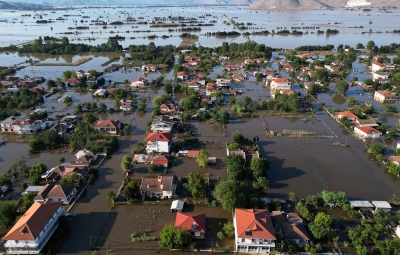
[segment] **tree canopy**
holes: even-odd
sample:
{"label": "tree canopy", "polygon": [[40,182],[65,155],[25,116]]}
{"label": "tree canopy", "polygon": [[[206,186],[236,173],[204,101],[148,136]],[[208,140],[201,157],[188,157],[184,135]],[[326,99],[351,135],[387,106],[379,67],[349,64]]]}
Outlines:
{"label": "tree canopy", "polygon": [[192,241],[192,236],[186,229],[176,228],[173,225],[169,224],[162,229],[159,235],[160,239],[159,243],[161,248],[164,249],[183,249],[192,248],[194,247],[194,243]]}
{"label": "tree canopy", "polygon": [[205,183],[204,179],[199,172],[193,173],[194,172],[190,172],[188,176],[188,182],[183,185],[190,191],[190,192],[193,197],[204,197],[205,195]]}

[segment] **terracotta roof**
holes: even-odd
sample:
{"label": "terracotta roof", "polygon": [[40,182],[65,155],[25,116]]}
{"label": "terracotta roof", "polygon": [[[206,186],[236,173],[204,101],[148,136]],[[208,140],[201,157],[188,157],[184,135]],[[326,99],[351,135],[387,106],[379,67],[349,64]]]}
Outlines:
{"label": "terracotta roof", "polygon": [[185,72],[181,71],[182,72],[178,72],[177,76],[185,76],[189,75]]}
{"label": "terracotta roof", "polygon": [[277,83],[285,83],[290,82],[290,80],[286,78],[276,78],[271,80],[274,82]]}
{"label": "terracotta roof", "polygon": [[53,216],[62,205],[62,202],[35,202],[25,213],[11,229],[3,238],[3,240],[35,240]]}
{"label": "terracotta roof", "polygon": [[183,228],[187,230],[189,232],[198,232],[205,233],[205,214],[203,213],[186,212],[182,213],[178,212],[176,215],[175,226],[175,228]]}
{"label": "terracotta roof", "polygon": [[355,129],[359,129],[361,131],[366,134],[383,134],[380,131],[369,126],[357,126],[359,127],[355,127]]}
{"label": "terracotta roof", "polygon": [[95,128],[103,128],[110,127],[117,128],[119,126],[120,122],[119,120],[103,120],[99,121],[96,125]]}
{"label": "terracotta roof", "polygon": [[168,133],[170,132],[166,133],[150,133],[147,135],[145,140],[148,141],[155,141],[153,140],[160,141],[167,141],[167,142],[171,141],[172,137],[172,133]]}
{"label": "terracotta roof", "polygon": [[286,239],[292,240],[296,239],[303,240],[309,240],[306,229],[305,229],[303,224],[301,223],[294,223],[292,224],[288,222],[281,222],[280,225],[281,230],[283,238]]}
{"label": "terracotta roof", "polygon": [[375,91],[375,93],[377,93],[387,98],[396,98],[396,95],[393,93],[385,90],[381,90],[379,91]]}
{"label": "terracotta roof", "polygon": [[118,89],[116,88],[109,88],[108,87],[107,92],[111,94],[116,93],[114,92]]}
{"label": "terracotta roof", "polygon": [[200,150],[188,150],[187,152],[187,156],[199,156],[200,152]]}
{"label": "terracotta roof", "polygon": [[153,163],[151,164],[157,165],[161,165],[168,164],[168,159],[163,155],[157,154],[153,156],[150,159],[150,161]]}
{"label": "terracotta roof", "polygon": [[380,67],[385,67],[385,65],[381,63],[377,62],[374,62],[371,64],[376,65]]}
{"label": "terracotta roof", "polygon": [[137,81],[147,83],[147,79],[145,78],[139,77],[134,79],[130,82],[132,83],[135,82],[139,82]]}
{"label": "terracotta roof", "polygon": [[358,116],[348,111],[344,111],[346,112],[338,112],[334,114],[337,116],[343,117],[350,118],[358,119]]}
{"label": "terracotta roof", "polygon": [[241,74],[233,74],[232,77],[232,79],[244,79],[244,76]]}
{"label": "terracotta roof", "polygon": [[400,162],[400,156],[389,156],[388,159],[390,162],[395,162],[399,164]]}
{"label": "terracotta roof", "polygon": [[253,239],[255,238],[276,240],[276,239],[271,219],[270,215],[268,210],[260,209],[241,209],[235,208],[235,214],[236,228],[237,238],[249,238]]}
{"label": "terracotta roof", "polygon": [[294,91],[290,89],[285,89],[287,90],[281,90],[280,93],[283,94],[288,95],[296,93]]}

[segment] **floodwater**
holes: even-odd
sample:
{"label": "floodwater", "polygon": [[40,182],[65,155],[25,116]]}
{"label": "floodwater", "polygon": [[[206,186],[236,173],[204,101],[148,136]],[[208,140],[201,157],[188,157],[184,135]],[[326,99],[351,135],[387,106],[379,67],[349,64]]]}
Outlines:
{"label": "floodwater", "polygon": [[[179,37],[182,31],[176,31],[176,27],[150,27],[155,17],[181,16],[187,18],[197,18],[196,23],[210,24],[214,20],[214,26],[202,26],[201,31],[189,32],[199,36],[197,43],[206,46],[218,46],[224,41],[240,43],[245,42],[246,38],[242,36],[222,38],[206,36],[206,33],[234,30],[232,26],[224,23],[233,20],[240,23],[252,23],[248,29],[240,30],[240,33],[267,30],[276,32],[282,29],[294,30],[294,28],[307,34],[300,36],[284,35],[250,36],[251,40],[268,45],[275,48],[294,48],[302,45],[329,44],[338,45],[343,43],[354,47],[359,42],[365,44],[372,39],[378,45],[386,45],[399,40],[399,34],[386,33],[398,28],[395,23],[386,21],[396,20],[400,13],[396,8],[390,13],[383,13],[376,9],[369,12],[363,12],[362,9],[351,10],[338,9],[334,11],[328,10],[266,11],[259,11],[249,10],[244,7],[145,7],[123,6],[125,7],[89,8],[85,6],[76,6],[76,9],[50,11],[0,11],[2,20],[8,20],[2,26],[0,45],[6,46],[12,43],[16,44],[37,39],[38,31],[49,36],[60,37],[67,32],[73,32],[67,35],[72,42],[83,42],[94,45],[106,42],[108,37],[118,35],[127,38],[120,43],[125,47],[134,44],[149,44],[148,35],[159,36],[150,40],[157,45],[177,45],[182,41]],[[317,34],[317,28],[310,29],[306,27],[319,27],[320,30],[333,29],[339,30],[339,34],[333,35]],[[105,22],[122,21],[123,25],[109,25],[105,28],[101,25],[95,25],[93,21],[98,19]],[[52,23],[42,24],[35,23],[40,19],[52,20]],[[89,27],[89,29],[79,30],[67,28],[79,26]],[[134,22],[126,22],[128,17],[137,18]],[[147,24],[139,24],[139,22],[147,22]],[[23,17],[23,15],[30,14],[31,16]],[[375,33],[382,32],[385,36]],[[87,38],[95,39],[88,42]],[[160,38],[164,35],[170,38]],[[65,20],[56,20],[61,17]],[[208,13],[212,16],[204,16]]]}

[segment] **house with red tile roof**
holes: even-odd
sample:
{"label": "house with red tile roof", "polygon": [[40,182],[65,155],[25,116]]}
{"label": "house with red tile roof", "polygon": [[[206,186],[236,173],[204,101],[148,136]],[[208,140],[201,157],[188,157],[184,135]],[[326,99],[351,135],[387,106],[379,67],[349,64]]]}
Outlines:
{"label": "house with red tile roof", "polygon": [[130,86],[133,87],[144,87],[148,85],[148,81],[147,79],[142,77],[138,77],[138,78],[133,79],[131,82]]}
{"label": "house with red tile roof", "polygon": [[381,63],[377,62],[373,62],[371,65],[371,69],[373,73],[374,72],[380,71],[384,69],[385,69],[385,65]]}
{"label": "house with red tile roof", "polygon": [[354,128],[355,135],[356,134],[362,137],[363,138],[379,138],[382,134],[383,133],[373,127],[367,126],[358,126]]}
{"label": "house with red tile roof", "polygon": [[21,217],[2,239],[4,243],[5,253],[10,254],[39,254],[56,230],[59,224],[59,219],[62,215],[64,211],[64,207],[62,206],[62,202],[35,202]]}
{"label": "house with red tile roof", "polygon": [[80,82],[79,79],[75,78],[71,78],[67,80],[67,84],[70,86],[77,86],[79,83]]}
{"label": "house with red tile roof", "polygon": [[165,100],[162,105],[161,104],[159,109],[161,114],[164,115],[175,115],[176,113],[176,108],[174,104],[169,100]]}
{"label": "house with red tile roof", "polygon": [[244,80],[245,79],[244,75],[240,74],[233,74],[232,76],[232,80],[238,82],[240,82]]}
{"label": "house with red tile roof", "polygon": [[268,253],[271,251],[271,247],[275,247],[275,239],[276,241],[275,233],[269,211],[262,209],[242,209],[236,208],[233,220],[235,228],[235,238],[236,252],[245,252],[264,253]]}
{"label": "house with red tile roof", "polygon": [[147,143],[146,150],[148,153],[155,152],[164,152],[168,153],[170,150],[172,142],[172,133],[168,132],[165,133],[161,132],[152,132],[147,135],[145,139]]}
{"label": "house with red tile roof", "polygon": [[15,134],[30,134],[39,130],[40,129],[40,125],[39,125],[34,121],[30,119],[25,119],[27,120],[17,120],[12,126],[12,128]]}
{"label": "house with red tile roof", "polygon": [[183,71],[177,73],[177,78],[182,79],[180,80],[184,81],[188,79],[188,73],[187,73]]}
{"label": "house with red tile roof", "polygon": [[384,90],[378,90],[380,91],[375,91],[374,96],[374,100],[375,100],[381,103],[391,102],[395,102],[397,99],[396,93],[395,95],[394,93]]}
{"label": "house with red tile roof", "polygon": [[157,68],[156,65],[152,64],[145,64],[147,65],[143,65],[142,68],[143,71],[147,71],[145,70],[155,72]]}
{"label": "house with red tile roof", "polygon": [[192,238],[195,239],[205,239],[205,214],[203,213],[187,212],[177,212],[176,217],[175,224],[175,228],[186,229],[186,232],[187,231],[192,234]]}
{"label": "house with red tile roof", "polygon": [[228,71],[235,70],[239,70],[240,68],[240,66],[236,65],[228,65],[225,67]]}
{"label": "house with red tile roof", "polygon": [[282,90],[291,89],[291,83],[290,79],[286,78],[273,78],[271,82],[271,90]]}
{"label": "house with red tile roof", "polygon": [[345,112],[336,112],[335,115],[336,119],[340,119],[339,120],[343,118],[344,116],[347,120],[352,121],[358,120],[358,116],[348,111],[343,111]]}
{"label": "house with red tile roof", "polygon": [[89,169],[90,164],[86,163],[65,163],[56,167],[52,168],[48,176],[50,176],[45,178],[48,179],[51,177],[51,179],[54,179],[65,178],[75,173],[83,179],[88,175]]}
{"label": "house with red tile roof", "polygon": [[118,120],[101,120],[94,126],[94,130],[100,130],[113,134],[117,134],[117,133],[121,128],[122,125],[120,121]]}

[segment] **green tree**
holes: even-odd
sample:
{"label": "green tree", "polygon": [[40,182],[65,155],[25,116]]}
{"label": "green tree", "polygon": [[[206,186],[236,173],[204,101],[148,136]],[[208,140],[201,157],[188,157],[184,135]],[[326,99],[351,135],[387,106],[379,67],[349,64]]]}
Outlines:
{"label": "green tree", "polygon": [[113,190],[107,190],[106,195],[106,200],[109,201],[115,201],[116,197],[116,195]]}
{"label": "green tree", "polygon": [[31,192],[29,192],[25,193],[22,197],[23,205],[25,210],[26,210],[31,207],[31,206],[33,203],[33,199],[35,198],[35,194]]}
{"label": "green tree", "polygon": [[317,84],[313,84],[307,89],[307,93],[314,95],[318,93],[320,89],[320,86]]}
{"label": "green tree", "polygon": [[76,113],[82,113],[83,109],[82,110],[82,105],[78,104],[79,105],[76,105],[75,109]]}
{"label": "green tree", "polygon": [[100,110],[98,111],[103,113],[107,111],[107,106],[102,102],[100,102],[99,105],[98,109]]}
{"label": "green tree", "polygon": [[329,232],[331,223],[332,225],[333,220],[330,215],[327,214],[323,212],[319,212],[316,216],[314,220],[314,221],[309,224],[309,227],[312,233],[316,239],[320,239],[327,235]]}
{"label": "green tree", "polygon": [[236,132],[233,133],[231,139],[232,137],[232,141],[235,143],[240,144],[244,142],[245,140],[245,139],[241,133],[236,131]]}
{"label": "green tree", "polygon": [[256,193],[254,189],[250,186],[243,184],[238,185],[236,181],[230,180],[222,181],[215,187],[214,195],[218,202],[220,202],[223,208],[228,210],[232,210],[235,208],[241,208],[254,207],[251,203],[252,198],[256,197]]}
{"label": "green tree", "polygon": [[131,133],[131,126],[132,125],[128,124],[124,126],[123,131],[125,135],[130,135]]}
{"label": "green tree", "polygon": [[267,177],[267,171],[269,164],[270,164],[268,160],[264,158],[259,158],[253,157],[250,164],[250,170],[252,171],[254,178],[254,179],[258,179],[260,177]]}
{"label": "green tree", "polygon": [[124,172],[128,172],[129,170],[133,168],[132,162],[132,158],[126,155],[123,158],[121,163],[121,167]]}
{"label": "green tree", "polygon": [[375,45],[374,41],[370,40],[370,42],[369,40],[366,46],[366,47],[368,50],[372,50],[373,49]]}
{"label": "green tree", "polygon": [[349,84],[345,81],[341,80],[343,81],[340,81],[335,84],[335,88],[336,92],[340,94],[340,95],[344,95],[345,96],[347,91],[349,88]]}
{"label": "green tree", "polygon": [[206,167],[208,163],[208,159],[209,155],[205,149],[201,149],[199,155],[196,159],[197,164],[198,162],[199,167]]}
{"label": "green tree", "polygon": [[82,117],[82,118],[84,121],[85,122],[91,125],[93,125],[95,122],[96,124],[97,118],[94,114],[90,113],[84,113]]}
{"label": "green tree", "polygon": [[137,182],[133,181],[129,181],[124,187],[123,192],[124,193],[122,193],[127,200],[132,200],[137,197],[139,196],[139,186]]}
{"label": "green tree", "polygon": [[160,239],[159,243],[161,248],[164,249],[183,249],[192,248],[194,247],[194,243],[192,241],[192,235],[186,229],[182,228],[176,228],[172,225],[168,223],[161,231],[159,235]]}
{"label": "green tree", "polygon": [[18,206],[15,202],[11,201],[4,201],[0,202],[0,227],[3,228],[11,228],[13,225],[18,215]]}
{"label": "green tree", "polygon": [[205,195],[205,181],[204,179],[199,172],[193,173],[194,172],[190,172],[188,176],[188,182],[184,184],[185,188],[187,188],[190,192],[193,197],[204,197]]}
{"label": "green tree", "polygon": [[374,144],[370,145],[370,146],[368,150],[369,153],[373,153],[376,157],[378,154],[382,154],[384,151],[383,145],[382,147],[380,144]]}

